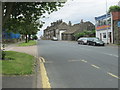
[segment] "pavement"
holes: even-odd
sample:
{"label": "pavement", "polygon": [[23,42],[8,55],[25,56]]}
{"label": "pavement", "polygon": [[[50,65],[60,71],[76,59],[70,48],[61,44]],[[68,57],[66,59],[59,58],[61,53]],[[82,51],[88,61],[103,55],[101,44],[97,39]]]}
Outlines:
{"label": "pavement", "polygon": [[[19,43],[15,44],[6,45],[5,50],[8,51],[14,51],[26,53],[34,56],[35,58],[35,62],[36,64],[34,69],[35,73],[31,75],[20,76],[16,75],[18,76],[12,75],[14,76],[9,76],[3,75],[2,78],[2,86],[3,90],[5,88],[42,88],[41,82],[41,78],[40,73],[38,61],[37,49],[37,45],[32,46],[18,47],[17,44]],[[25,57],[21,57],[21,59],[23,58]]]}

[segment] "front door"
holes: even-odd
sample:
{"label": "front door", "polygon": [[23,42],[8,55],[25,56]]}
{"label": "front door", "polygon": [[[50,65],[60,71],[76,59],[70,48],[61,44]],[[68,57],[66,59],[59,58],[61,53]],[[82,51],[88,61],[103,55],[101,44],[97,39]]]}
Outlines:
{"label": "front door", "polygon": [[109,32],[110,44],[112,42],[111,33],[112,32]]}
{"label": "front door", "polygon": [[100,40],[102,40],[102,34],[100,32]]}

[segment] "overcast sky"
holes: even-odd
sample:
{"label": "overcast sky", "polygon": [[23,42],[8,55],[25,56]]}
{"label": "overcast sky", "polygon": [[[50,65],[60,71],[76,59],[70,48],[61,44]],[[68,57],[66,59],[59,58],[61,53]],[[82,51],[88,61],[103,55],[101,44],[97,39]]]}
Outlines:
{"label": "overcast sky", "polygon": [[50,26],[50,23],[54,22],[60,19],[61,19],[65,22],[68,23],[70,20],[72,23],[73,24],[80,23],[81,19],[83,19],[85,21],[92,21],[90,22],[95,23],[95,19],[94,18],[98,16],[100,16],[106,13],[106,1],[107,1],[107,11],[111,5],[118,5],[118,3],[120,0],[71,0],[67,0],[67,1],[63,7],[59,10],[50,14],[51,15],[46,15],[46,18],[45,18],[41,20],[45,22],[45,23],[43,27],[44,28],[41,28],[37,35],[38,36],[42,35],[43,34],[43,30],[48,26]]}

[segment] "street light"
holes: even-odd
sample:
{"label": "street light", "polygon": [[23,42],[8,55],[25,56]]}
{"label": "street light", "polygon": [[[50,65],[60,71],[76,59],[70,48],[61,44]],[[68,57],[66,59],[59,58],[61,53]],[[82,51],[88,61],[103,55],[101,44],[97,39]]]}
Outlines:
{"label": "street light", "polygon": [[109,44],[108,41],[108,21],[107,20],[108,16],[107,12],[108,14],[107,9],[107,0],[106,1],[106,25],[107,29],[106,27],[107,33],[107,44]]}

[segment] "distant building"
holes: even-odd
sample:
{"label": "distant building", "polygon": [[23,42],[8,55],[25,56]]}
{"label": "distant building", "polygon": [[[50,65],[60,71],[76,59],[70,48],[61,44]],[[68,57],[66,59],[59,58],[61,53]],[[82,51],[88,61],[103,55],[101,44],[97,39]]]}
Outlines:
{"label": "distant building", "polygon": [[48,26],[44,31],[44,38],[50,40],[48,39],[52,39],[52,37],[56,37],[59,39],[57,40],[62,40],[62,33],[68,30],[69,30],[69,26],[64,22],[62,20],[58,20],[58,21],[51,23],[51,26]]}
{"label": "distant building", "polygon": [[74,40],[75,40],[74,34],[82,32],[84,30],[95,30],[95,27],[93,23],[92,25],[92,23],[88,21],[89,22],[83,22],[83,20],[81,20],[81,22],[77,24],[72,25],[70,21],[69,22],[68,24],[62,21],[63,20],[58,20],[58,21],[51,23],[51,26],[46,28],[44,31],[44,37],[47,39],[51,39],[53,37],[57,37],[59,41],[60,40],[71,40],[69,41]]}
{"label": "distant building", "polygon": [[95,30],[95,25],[90,22],[91,21],[83,22],[83,20],[81,20],[81,22],[77,24],[74,24],[73,27],[72,25],[70,29],[66,31],[62,34],[63,38],[63,40],[75,40],[79,38],[75,38],[74,35],[74,34],[79,33],[85,30],[90,31]]}

